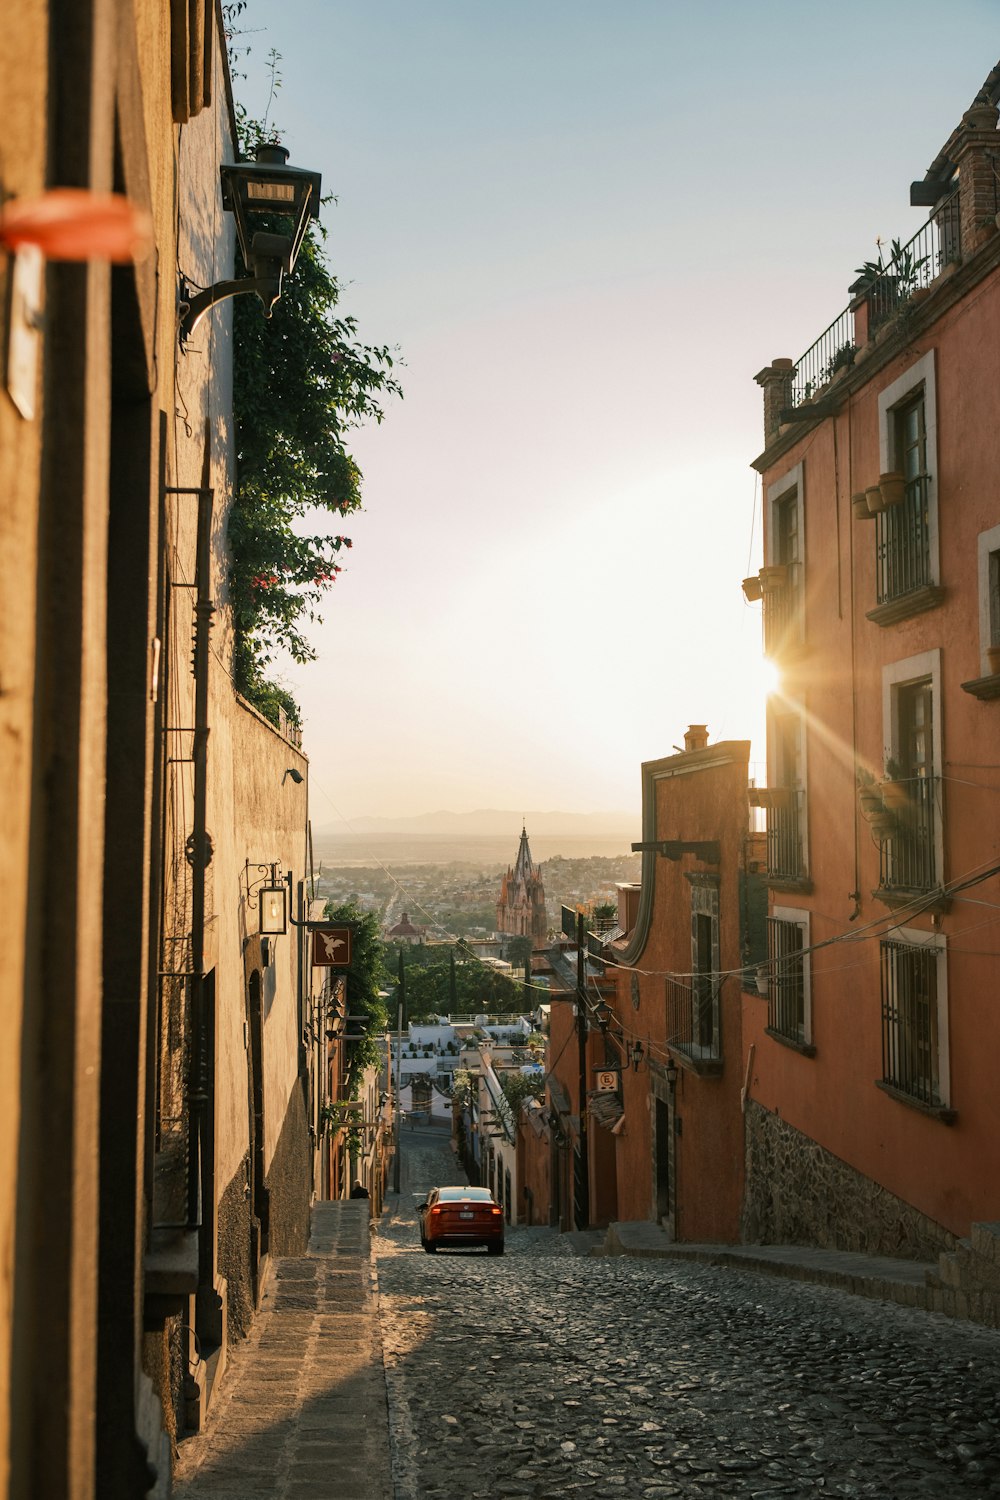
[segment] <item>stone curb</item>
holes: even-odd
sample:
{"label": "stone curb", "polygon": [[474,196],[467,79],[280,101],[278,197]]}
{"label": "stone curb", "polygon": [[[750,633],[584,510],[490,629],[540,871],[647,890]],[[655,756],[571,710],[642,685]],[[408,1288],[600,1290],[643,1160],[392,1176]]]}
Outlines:
{"label": "stone curb", "polygon": [[973,1321],[992,1328],[998,1327],[995,1307],[987,1293],[960,1290],[941,1285],[937,1265],[797,1246],[693,1244],[671,1242],[657,1225],[648,1222],[610,1224],[602,1247],[595,1254],[685,1260],[824,1285],[856,1295]]}

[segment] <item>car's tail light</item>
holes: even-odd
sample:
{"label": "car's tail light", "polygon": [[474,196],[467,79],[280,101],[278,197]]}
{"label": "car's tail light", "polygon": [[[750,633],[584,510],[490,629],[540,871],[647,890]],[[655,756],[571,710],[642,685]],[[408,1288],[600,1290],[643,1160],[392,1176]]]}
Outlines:
{"label": "car's tail light", "polygon": [[442,1212],[442,1208],[439,1206],[433,1206],[430,1211],[431,1216],[439,1216]]}
{"label": "car's tail light", "polygon": [[490,1209],[491,1215],[498,1216],[502,1216],[502,1211],[499,1207],[495,1206]]}

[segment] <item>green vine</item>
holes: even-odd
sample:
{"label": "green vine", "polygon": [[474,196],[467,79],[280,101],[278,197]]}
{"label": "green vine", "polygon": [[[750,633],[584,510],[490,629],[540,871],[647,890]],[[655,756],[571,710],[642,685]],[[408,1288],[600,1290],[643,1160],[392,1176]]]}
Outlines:
{"label": "green vine", "polygon": [[362,1029],[363,1040],[351,1044],[348,1079],[349,1098],[357,1098],[365,1070],[380,1065],[382,1058],[379,1039],[388,1027],[388,1015],[381,993],[386,977],[382,964],[382,948],[379,918],[375,912],[363,912],[353,903],[336,905],[328,901],[325,911],[326,920],[337,923],[353,925],[352,962],[347,972],[347,1010],[349,1015],[364,1019],[352,1023],[351,1030]]}
{"label": "green vine", "polygon": [[[353,545],[335,523],[361,507],[361,473],[346,444],[349,431],[367,421],[382,422],[385,398],[400,394],[390,349],[360,343],[354,318],[338,315],[340,288],[325,259],[325,226],[313,219],[296,264],[270,319],[265,318],[256,297],[246,296],[234,300],[234,406],[238,486],[229,518],[230,598],[235,637],[232,675],[238,690],[275,723],[279,707],[297,724],[300,716],[292,696],[269,677],[279,650],[301,663],[316,657],[306,630],[321,619],[317,606],[341,573],[343,553]],[[239,114],[241,150],[245,160],[263,136],[263,126]],[[329,525],[317,524],[317,513],[331,518]]]}

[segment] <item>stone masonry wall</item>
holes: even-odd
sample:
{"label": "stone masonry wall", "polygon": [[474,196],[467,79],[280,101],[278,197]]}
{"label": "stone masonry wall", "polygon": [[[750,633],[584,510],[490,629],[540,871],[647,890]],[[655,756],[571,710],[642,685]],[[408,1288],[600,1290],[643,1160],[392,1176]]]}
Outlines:
{"label": "stone masonry wall", "polygon": [[813,1245],[824,1248],[929,1261],[955,1248],[956,1240],[947,1230],[857,1171],[772,1113],[751,1101],[746,1112],[746,1180],[741,1232],[744,1243]]}
{"label": "stone masonry wall", "polygon": [[252,1325],[254,1314],[253,1276],[251,1265],[251,1230],[248,1183],[249,1179],[249,1154],[246,1154],[220,1201],[218,1212],[218,1257],[219,1273],[226,1279],[228,1333],[231,1340],[246,1338]]}
{"label": "stone masonry wall", "polygon": [[269,1253],[273,1256],[288,1256],[305,1254],[309,1239],[311,1187],[311,1166],[308,1129],[302,1080],[298,1079],[293,1087],[273,1160],[265,1182],[269,1195]]}

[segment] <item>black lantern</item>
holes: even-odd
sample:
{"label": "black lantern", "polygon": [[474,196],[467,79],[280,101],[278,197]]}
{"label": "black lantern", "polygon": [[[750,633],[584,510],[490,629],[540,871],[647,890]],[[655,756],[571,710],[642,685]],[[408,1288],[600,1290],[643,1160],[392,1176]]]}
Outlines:
{"label": "black lantern", "polygon": [[181,311],[180,334],[182,343],[191,335],[204,313],[221,300],[247,292],[255,292],[263,303],[267,317],[281,294],[283,277],[293,271],[310,219],[320,215],[321,174],[287,166],[289,151],[273,141],[257,145],[254,161],[221,165],[220,174],[223,209],[234,214],[240,252],[250,275],[217,283],[193,295],[182,277],[180,292]]}
{"label": "black lantern", "polygon": [[287,932],[288,909],[287,905],[288,887],[283,881],[262,885],[259,895],[260,934],[268,936],[282,935]]}
{"label": "black lantern", "polygon": [[282,873],[280,865],[276,862],[257,866],[258,878],[252,879],[250,862],[246,863],[246,906],[258,909],[259,921],[259,932],[262,938],[282,935],[287,932],[289,919],[289,903],[292,875]]}

